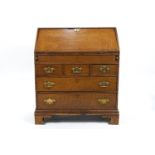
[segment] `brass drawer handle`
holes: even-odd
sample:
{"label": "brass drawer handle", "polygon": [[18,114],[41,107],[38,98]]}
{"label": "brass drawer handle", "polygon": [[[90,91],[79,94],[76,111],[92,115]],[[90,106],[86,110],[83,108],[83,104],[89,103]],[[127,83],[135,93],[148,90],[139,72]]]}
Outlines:
{"label": "brass drawer handle", "polygon": [[49,81],[45,81],[44,84],[45,89],[46,88],[50,88],[54,86],[56,84],[53,82]]}
{"label": "brass drawer handle", "polygon": [[101,65],[100,67],[100,71],[103,73],[105,73],[109,71],[110,69],[111,68],[106,65]]}
{"label": "brass drawer handle", "polygon": [[107,98],[102,98],[98,99],[99,104],[103,104],[102,105],[109,103],[110,100]]}
{"label": "brass drawer handle", "polygon": [[46,98],[48,99],[44,99],[44,103],[48,104],[49,105],[53,105],[56,101],[57,100],[50,98]]}
{"label": "brass drawer handle", "polygon": [[108,87],[109,86],[109,82],[105,81],[102,81],[98,83],[100,87]]}
{"label": "brass drawer handle", "polygon": [[74,31],[76,32],[80,31],[80,28],[75,28]]}
{"label": "brass drawer handle", "polygon": [[119,60],[119,56],[117,54],[115,57],[116,62],[117,61]]}
{"label": "brass drawer handle", "polygon": [[82,69],[81,67],[73,67],[72,69],[72,73],[76,74],[81,73]]}
{"label": "brass drawer handle", "polygon": [[53,73],[55,69],[55,68],[48,66],[49,67],[44,67],[44,72],[48,74],[51,73]]}

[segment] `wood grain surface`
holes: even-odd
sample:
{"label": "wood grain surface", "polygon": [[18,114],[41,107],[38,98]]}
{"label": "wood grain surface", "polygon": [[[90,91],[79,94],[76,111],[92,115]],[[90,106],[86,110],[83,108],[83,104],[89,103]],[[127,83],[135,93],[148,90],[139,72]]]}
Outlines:
{"label": "wood grain surface", "polygon": [[118,38],[117,35],[116,28],[79,28],[81,29],[73,28],[39,28],[37,33],[35,49],[35,73],[36,97],[35,124],[43,124],[47,118],[59,115],[61,116],[88,115],[100,116],[102,118],[107,119],[110,124],[119,124],[118,98],[118,94],[119,50]]}
{"label": "wood grain surface", "polygon": [[[36,80],[37,87],[36,88],[37,91],[115,91],[116,93],[116,78],[114,77],[84,77],[68,78],[58,78],[42,77],[38,77]],[[47,81],[55,83],[53,87],[49,88],[47,88],[44,86],[44,82],[48,82]],[[107,82],[110,84],[106,87],[103,87],[99,86],[100,81],[101,82]]]}
{"label": "wood grain surface", "polygon": [[64,29],[58,28],[51,29],[45,28],[40,28],[39,30],[38,28],[38,33],[35,51],[39,52],[46,51],[50,52],[55,51],[60,52],[67,51],[65,52],[80,51],[87,51],[91,52],[98,51],[114,51],[118,52],[119,50],[116,34],[115,28],[79,28],[77,32],[75,28],[62,28]]}
{"label": "wood grain surface", "polygon": [[[73,92],[71,93],[51,93],[41,94],[41,93],[37,95],[37,102],[38,100],[37,108],[40,109],[53,109],[57,110],[64,109],[64,110],[69,109],[90,109],[115,109],[116,107],[116,94],[112,94],[96,93],[83,93]],[[48,104],[43,101],[49,98],[53,99],[56,101],[52,104]],[[110,101],[105,104],[101,104],[98,100],[100,99],[104,99],[104,98],[109,100]]]}

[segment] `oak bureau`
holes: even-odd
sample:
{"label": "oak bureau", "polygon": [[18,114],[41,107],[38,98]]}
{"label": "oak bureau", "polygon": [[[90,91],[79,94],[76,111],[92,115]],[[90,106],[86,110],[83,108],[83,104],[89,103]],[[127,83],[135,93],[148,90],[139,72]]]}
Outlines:
{"label": "oak bureau", "polygon": [[118,81],[119,59],[119,48],[116,28],[39,28],[37,32],[35,51],[35,72],[36,94],[35,124],[43,124],[45,119],[54,116],[92,115],[106,119],[111,124],[118,124],[119,120],[118,103]]}

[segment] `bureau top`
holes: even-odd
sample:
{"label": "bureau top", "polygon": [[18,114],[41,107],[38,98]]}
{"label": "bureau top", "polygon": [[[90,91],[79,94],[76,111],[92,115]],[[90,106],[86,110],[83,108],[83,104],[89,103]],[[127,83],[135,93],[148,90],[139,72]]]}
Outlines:
{"label": "bureau top", "polygon": [[62,52],[95,52],[119,52],[119,47],[118,43],[117,36],[116,28],[39,28],[37,34],[35,49],[35,52],[57,52],[61,53]]}

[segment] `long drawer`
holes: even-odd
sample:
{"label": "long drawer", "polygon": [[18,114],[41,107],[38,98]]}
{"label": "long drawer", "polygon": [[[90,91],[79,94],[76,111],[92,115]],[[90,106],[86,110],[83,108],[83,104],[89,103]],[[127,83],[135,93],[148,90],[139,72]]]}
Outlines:
{"label": "long drawer", "polygon": [[118,57],[117,55],[113,55],[99,56],[46,56],[38,55],[36,58],[36,64],[50,64],[48,63],[53,64],[118,64]]}
{"label": "long drawer", "polygon": [[75,110],[80,109],[111,109],[116,108],[116,94],[112,94],[96,93],[79,93],[75,92],[77,93],[53,93],[41,94],[37,94],[37,108],[40,109],[48,109],[46,110],[53,109],[77,109]]}
{"label": "long drawer", "polygon": [[37,77],[36,80],[37,85],[36,86],[36,90],[39,91],[116,91],[117,86],[116,85],[117,78],[115,77],[81,77],[67,78],[63,78],[45,77]]}

